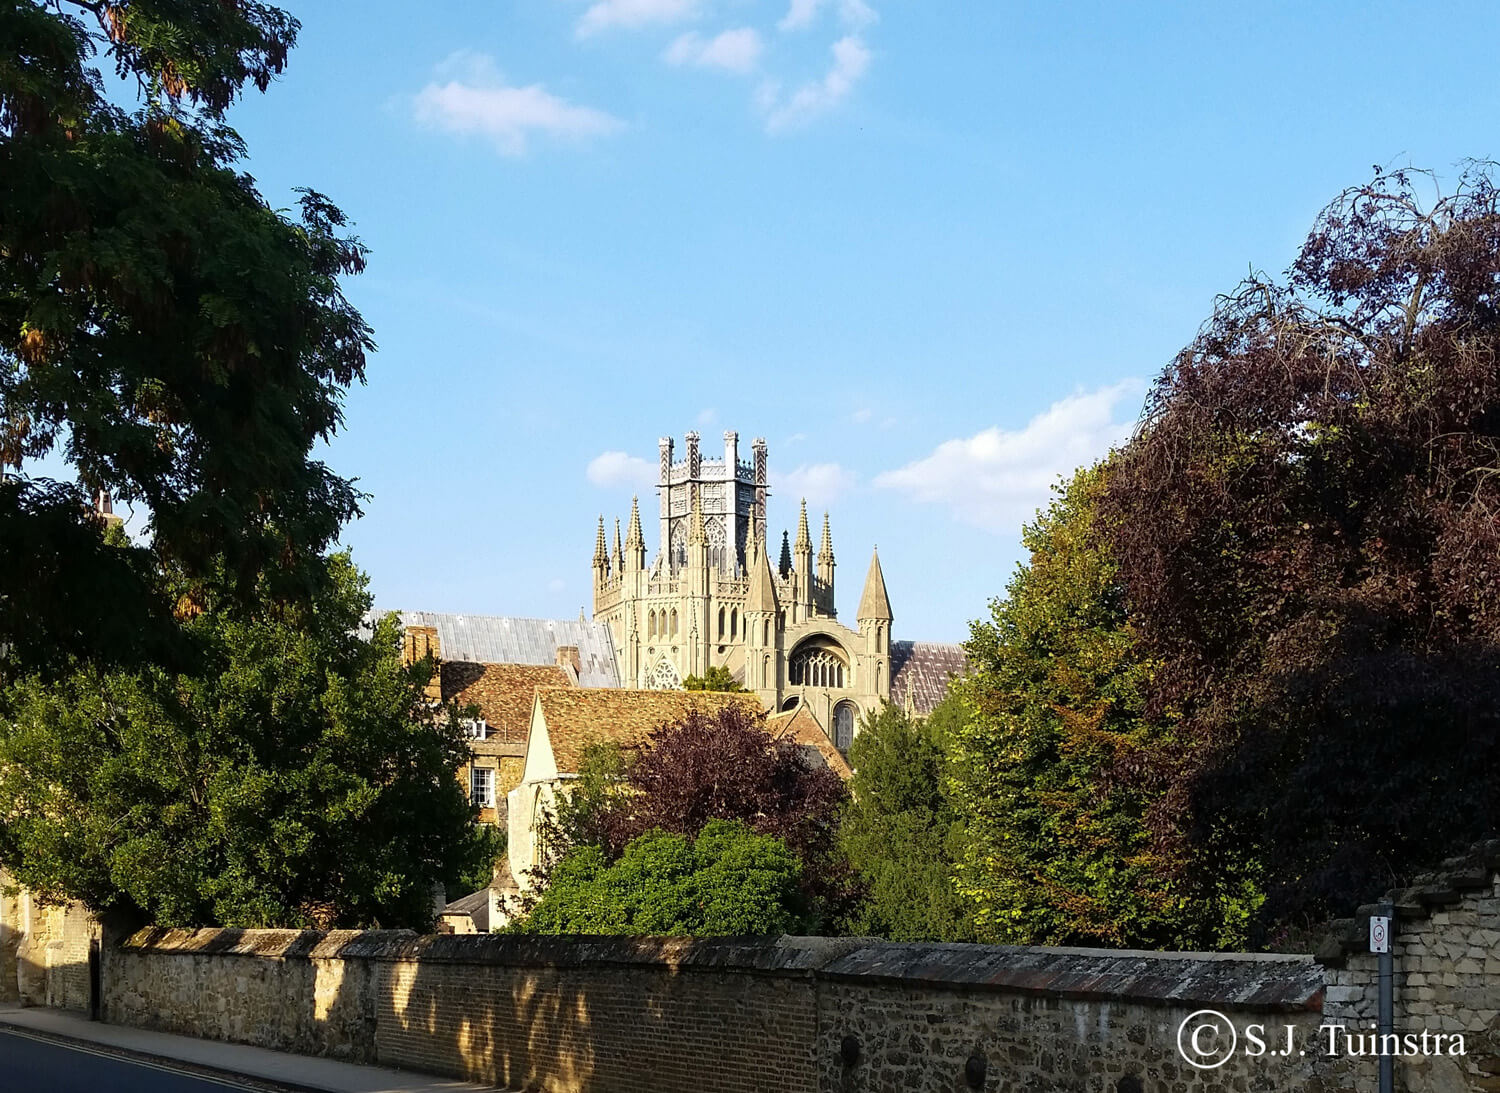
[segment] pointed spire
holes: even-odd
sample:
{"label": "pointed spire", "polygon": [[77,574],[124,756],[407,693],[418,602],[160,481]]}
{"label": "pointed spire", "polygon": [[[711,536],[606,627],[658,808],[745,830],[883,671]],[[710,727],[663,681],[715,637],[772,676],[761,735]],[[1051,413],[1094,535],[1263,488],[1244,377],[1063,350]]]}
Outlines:
{"label": "pointed spire", "polygon": [[857,616],[858,620],[874,620],[889,621],[893,618],[877,550],[873,551],[871,563],[860,602]]}
{"label": "pointed spire", "polygon": [[820,549],[818,557],[820,566],[833,561],[833,554],[829,515],[826,510],[824,514]]}
{"label": "pointed spire", "polygon": [[792,558],[788,532],[784,531],[778,570],[784,579],[789,575],[792,569]]}
{"label": "pointed spire", "polygon": [[794,544],[794,548],[799,554],[804,551],[811,552],[811,543],[807,516],[806,501],[804,497],[801,502],[797,533],[797,537]]}
{"label": "pointed spire", "polygon": [[707,538],[703,518],[700,496],[695,490],[693,498],[691,514],[691,522],[687,541],[689,545],[706,544]]}
{"label": "pointed spire", "polygon": [[603,567],[607,565],[607,552],[604,517],[601,513],[599,519],[596,540],[596,546],[593,559],[594,567]]}
{"label": "pointed spire", "polygon": [[627,547],[644,546],[644,542],[638,502],[638,496],[633,496],[628,532],[625,543]]}
{"label": "pointed spire", "polygon": [[753,534],[754,530],[753,524],[750,548],[751,553],[748,566],[750,580],[746,603],[746,612],[776,612],[779,608],[775,586],[767,553],[761,549],[758,538]]}
{"label": "pointed spire", "polygon": [[614,546],[612,556],[612,565],[616,572],[623,571],[624,557],[621,539],[620,521],[616,517],[615,524]]}

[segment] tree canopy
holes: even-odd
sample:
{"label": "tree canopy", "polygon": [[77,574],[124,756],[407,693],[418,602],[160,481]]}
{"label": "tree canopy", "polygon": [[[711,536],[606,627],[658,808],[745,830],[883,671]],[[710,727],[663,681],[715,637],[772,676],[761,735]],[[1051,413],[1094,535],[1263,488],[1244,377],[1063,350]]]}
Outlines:
{"label": "tree canopy", "polygon": [[[341,424],[343,392],[363,376],[371,331],[343,295],[339,277],[362,269],[366,251],[347,231],[344,215],[319,193],[303,191],[295,220],[270,207],[238,164],[245,150],[224,116],[248,85],[263,91],[285,64],[299,25],[278,7],[213,0],[131,0],[113,5],[17,0],[0,6],[0,422],[0,525],[0,547],[26,551],[31,566],[0,565],[0,647],[11,662],[46,671],[76,654],[99,662],[158,661],[171,646],[170,609],[144,556],[101,551],[89,511],[96,490],[149,511],[151,557],[177,567],[190,605],[228,588],[242,598],[306,596],[322,571],[319,557],[358,505],[356,489],[311,455]],[[74,468],[77,484],[26,477],[30,463],[56,451]]]}
{"label": "tree canopy", "polygon": [[964,722],[966,711],[959,696],[950,693],[927,719],[913,719],[897,706],[886,704],[877,714],[867,715],[849,750],[854,772],[850,801],[841,824],[840,843],[863,887],[864,896],[845,924],[849,933],[901,940],[975,941],[968,901],[958,892],[954,865],[966,842],[966,833],[945,787],[951,733]]}
{"label": "tree canopy", "polygon": [[311,926],[427,925],[433,916],[433,882],[449,883],[486,866],[494,847],[471,822],[473,813],[454,774],[468,752],[455,716],[433,719],[422,698],[428,665],[403,666],[395,617],[381,620],[371,641],[355,633],[370,603],[364,580],[343,555],[333,557],[323,591],[310,603],[276,618],[243,619],[212,606],[184,625],[204,658],[197,672],[103,670],[87,665],[58,680],[26,676],[0,694],[0,859],[18,880],[44,897],[79,899],[98,912],[121,912],[162,925]]}
{"label": "tree canopy", "polygon": [[556,866],[541,900],[516,928],[524,933],[691,935],[695,936],[776,935],[806,931],[809,922],[800,886],[802,864],[780,839],[754,833],[743,824],[713,819],[693,837],[653,830],[634,838],[617,859],[611,860],[599,846],[578,846],[568,852]]}
{"label": "tree canopy", "polygon": [[[620,750],[598,745],[588,750],[578,779],[569,786],[543,841],[557,858],[579,845],[597,845],[607,862],[616,860],[633,841],[654,830],[692,838],[714,820],[737,822],[783,842],[805,866],[799,875],[811,910],[829,924],[846,912],[855,893],[848,865],[838,847],[838,825],[849,794],[841,778],[825,766],[811,763],[793,740],[772,738],[762,717],[739,705],[728,705],[712,713],[693,708],[680,723],[663,725],[650,734],[639,754],[627,760]],[[545,866],[537,879],[551,884],[553,866]]]}
{"label": "tree canopy", "polygon": [[975,622],[967,648],[974,671],[957,688],[971,713],[952,734],[951,790],[969,836],[958,866],[961,890],[971,902],[980,935],[994,942],[1032,944],[1102,944],[1138,947],[1217,947],[1241,943],[1257,892],[1242,868],[1228,888],[1190,885],[1176,859],[1155,849],[1148,821],[1151,809],[1172,791],[1172,772],[1152,765],[1178,748],[1174,723],[1145,713],[1153,665],[1143,656],[1127,616],[1125,590],[1100,532],[1097,509],[1108,471],[1104,465],[1080,471],[1022,534],[1031,558],[992,607],[991,620]]}
{"label": "tree canopy", "polygon": [[736,680],[728,668],[720,666],[709,666],[702,676],[690,675],[683,682],[684,689],[690,691],[742,692],[746,689]]}
{"label": "tree canopy", "polygon": [[1398,170],[1343,192],[1320,216],[1285,281],[1256,277],[1228,298],[1152,388],[1140,434],[1121,452],[1099,506],[1144,657],[1157,665],[1144,709],[1177,722],[1185,748],[1164,761],[1182,789],[1153,808],[1154,846],[1195,854],[1200,875],[1214,873],[1234,846],[1253,845],[1263,858],[1269,884],[1266,917],[1282,921],[1340,910],[1495,829],[1500,810],[1500,199],[1489,164],[1471,165],[1447,197],[1426,174]]}

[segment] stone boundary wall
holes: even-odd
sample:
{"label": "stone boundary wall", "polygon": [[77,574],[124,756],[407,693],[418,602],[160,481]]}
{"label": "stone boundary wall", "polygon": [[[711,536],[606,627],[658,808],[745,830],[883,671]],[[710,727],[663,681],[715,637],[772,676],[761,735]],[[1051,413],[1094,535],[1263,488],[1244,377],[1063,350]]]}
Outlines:
{"label": "stone boundary wall", "polygon": [[[1419,877],[1415,886],[1389,891],[1386,902],[1395,908],[1396,924],[1392,939],[1395,1028],[1398,1034],[1462,1034],[1466,1053],[1456,1057],[1444,1051],[1404,1056],[1396,1063],[1397,1087],[1409,1093],[1451,1093],[1500,1090],[1500,874],[1500,840],[1478,844],[1470,853],[1446,861],[1438,871]],[[1317,956],[1326,966],[1326,1020],[1369,1033],[1377,1018],[1377,957],[1368,952],[1369,919],[1378,905],[1363,906],[1356,918],[1340,921]],[[1367,1088],[1375,1088],[1375,1063],[1366,1059],[1355,1070]]]}
{"label": "stone boundary wall", "polygon": [[0,1004],[38,1005],[89,1013],[93,998],[90,952],[98,952],[101,938],[100,923],[79,904],[47,905],[13,881],[9,874],[0,869]]}
{"label": "stone boundary wall", "polygon": [[1311,957],[1169,954],[890,943],[863,939],[783,938],[778,940],[581,938],[204,930],[141,932],[107,954],[104,1015],[112,1021],[456,1076],[512,1089],[625,1093],[843,1093],[847,1091],[1051,1090],[1075,1093],[1302,1089],[1327,1093],[1348,1087],[1346,1063],[1311,1052],[1282,1059],[1237,1057],[1216,1071],[1194,1071],[1176,1053],[1177,1028],[1193,1010],[1212,1007],[1240,1022],[1292,1027],[1300,1043],[1312,1043],[1323,1017],[1324,972]]}
{"label": "stone boundary wall", "polygon": [[377,958],[416,936],[409,931],[145,930],[104,954],[101,1015],[108,1022],[311,1055],[325,1055],[358,1062],[375,1062],[375,1024],[382,985]]}

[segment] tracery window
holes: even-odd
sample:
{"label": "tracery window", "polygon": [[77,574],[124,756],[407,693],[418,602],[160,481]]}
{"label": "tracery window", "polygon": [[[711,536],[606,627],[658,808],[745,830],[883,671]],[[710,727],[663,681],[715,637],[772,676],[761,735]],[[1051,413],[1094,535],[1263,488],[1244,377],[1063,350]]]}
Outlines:
{"label": "tracery window", "polygon": [[657,690],[673,690],[680,689],[681,685],[680,677],[674,665],[667,658],[663,658],[656,663],[647,681],[648,689]]}
{"label": "tracery window", "polygon": [[813,646],[798,651],[793,657],[789,666],[789,684],[833,688],[843,688],[845,684],[846,665],[839,655],[827,647]]}

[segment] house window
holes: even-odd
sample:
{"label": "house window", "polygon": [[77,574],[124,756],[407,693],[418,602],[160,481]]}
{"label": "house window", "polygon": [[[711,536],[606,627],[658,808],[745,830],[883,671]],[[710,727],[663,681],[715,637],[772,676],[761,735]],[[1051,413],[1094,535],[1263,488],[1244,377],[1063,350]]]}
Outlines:
{"label": "house window", "polygon": [[836,747],[842,752],[847,752],[851,745],[854,733],[855,707],[853,703],[847,702],[841,702],[834,709],[834,734]]}
{"label": "house window", "polygon": [[470,791],[471,803],[481,808],[493,809],[495,805],[495,772],[493,768],[471,767],[470,772]]}
{"label": "house window", "polygon": [[459,722],[460,726],[467,738],[474,740],[486,740],[490,732],[486,720],[482,718],[461,718]]}

